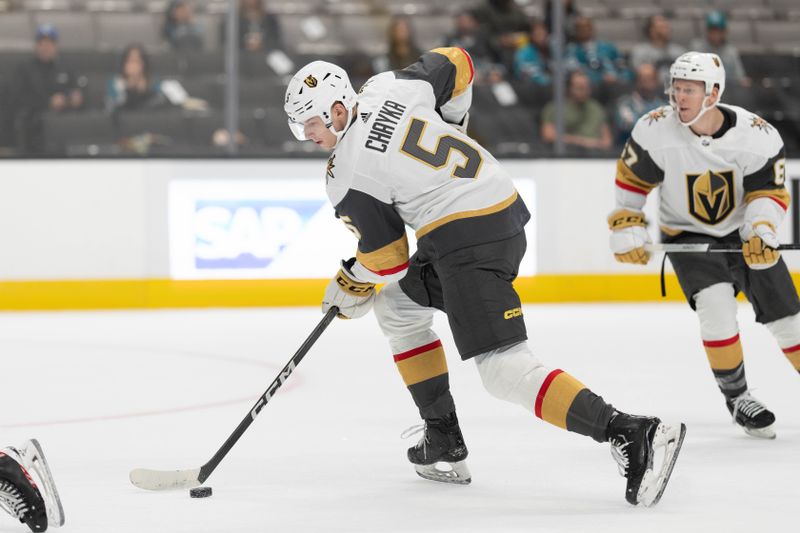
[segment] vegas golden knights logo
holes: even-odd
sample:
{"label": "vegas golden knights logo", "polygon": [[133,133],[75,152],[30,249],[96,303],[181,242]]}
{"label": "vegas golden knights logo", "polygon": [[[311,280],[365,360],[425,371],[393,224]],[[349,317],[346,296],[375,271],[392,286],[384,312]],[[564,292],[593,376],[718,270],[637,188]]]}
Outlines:
{"label": "vegas golden knights logo", "polygon": [[316,78],[312,75],[310,75],[305,78],[304,82],[308,87],[313,88],[317,86],[318,82]]}
{"label": "vegas golden knights logo", "polygon": [[734,176],[733,171],[708,171],[702,174],[687,174],[689,213],[694,217],[704,223],[714,225],[719,223],[732,213],[735,207],[734,184]]}

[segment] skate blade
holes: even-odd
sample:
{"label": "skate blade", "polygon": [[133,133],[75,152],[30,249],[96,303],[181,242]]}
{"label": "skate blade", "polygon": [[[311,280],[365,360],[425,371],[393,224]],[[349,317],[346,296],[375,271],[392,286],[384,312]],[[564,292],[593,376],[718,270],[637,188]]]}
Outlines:
{"label": "skate blade", "polygon": [[433,481],[454,484],[466,485],[471,483],[471,474],[466,464],[466,460],[453,463],[440,462],[430,465],[415,465],[415,470],[420,477]]}
{"label": "skate blade", "polygon": [[[655,506],[660,500],[670,478],[682,446],[686,431],[686,425],[681,423],[678,427],[660,423],[657,428],[653,443],[654,464],[645,473],[637,495],[637,502],[647,507]],[[663,449],[663,456],[657,468],[655,460]]]}
{"label": "skate blade", "polygon": [[741,426],[745,433],[749,435],[757,438],[766,439],[776,439],[776,433],[774,429],[774,424],[772,424],[763,428],[748,428],[744,426]]}
{"label": "skate blade", "polygon": [[65,516],[62,504],[51,472],[43,451],[39,442],[35,439],[31,439],[23,444],[21,453],[29,470],[35,474],[36,480],[43,488],[41,492],[46,504],[46,512],[48,519],[48,525],[51,527],[60,527],[64,525],[65,521]]}

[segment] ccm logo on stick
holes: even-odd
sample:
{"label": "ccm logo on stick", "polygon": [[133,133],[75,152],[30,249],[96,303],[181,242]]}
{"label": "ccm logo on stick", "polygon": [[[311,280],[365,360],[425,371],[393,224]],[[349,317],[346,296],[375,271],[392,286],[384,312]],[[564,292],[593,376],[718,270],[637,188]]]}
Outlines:
{"label": "ccm logo on stick", "polygon": [[294,361],[291,361],[287,366],[285,370],[282,371],[278,379],[278,382],[273,384],[258,401],[251,412],[251,416],[254,420],[263,408],[271,399],[278,388],[283,385],[294,370],[296,366]]}

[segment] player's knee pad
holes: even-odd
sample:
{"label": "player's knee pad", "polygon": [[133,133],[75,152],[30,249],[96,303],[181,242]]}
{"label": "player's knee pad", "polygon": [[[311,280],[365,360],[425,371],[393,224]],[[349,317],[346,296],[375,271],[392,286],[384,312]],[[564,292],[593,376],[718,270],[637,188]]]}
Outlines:
{"label": "player's knee pad", "polygon": [[733,285],[729,283],[719,283],[710,286],[698,292],[695,296],[695,307],[700,323],[701,335],[703,340],[719,340],[728,339],[738,334],[737,311],[737,305]]}
{"label": "player's knee pad", "polygon": [[797,313],[765,324],[776,340],[781,348],[784,349],[800,345],[800,313]]}
{"label": "player's knee pad", "polygon": [[415,303],[403,292],[397,282],[387,284],[379,293],[374,304],[373,310],[383,334],[391,340],[406,337],[419,335],[429,330],[432,326],[434,309],[427,308]]}
{"label": "player's knee pad", "polygon": [[525,341],[515,345],[488,352],[475,357],[476,364],[484,386],[490,394],[499,399],[518,404],[531,411],[534,410],[537,395],[549,371],[533,354]]}

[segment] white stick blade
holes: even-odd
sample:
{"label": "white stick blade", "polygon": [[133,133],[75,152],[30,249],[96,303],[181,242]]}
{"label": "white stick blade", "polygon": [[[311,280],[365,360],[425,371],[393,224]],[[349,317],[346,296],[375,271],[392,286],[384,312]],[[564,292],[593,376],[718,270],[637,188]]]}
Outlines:
{"label": "white stick blade", "polygon": [[145,469],[135,469],[130,472],[130,480],[133,485],[139,488],[146,490],[158,491],[188,489],[200,486],[201,482],[199,481],[200,469],[196,469],[172,471],[165,471]]}

